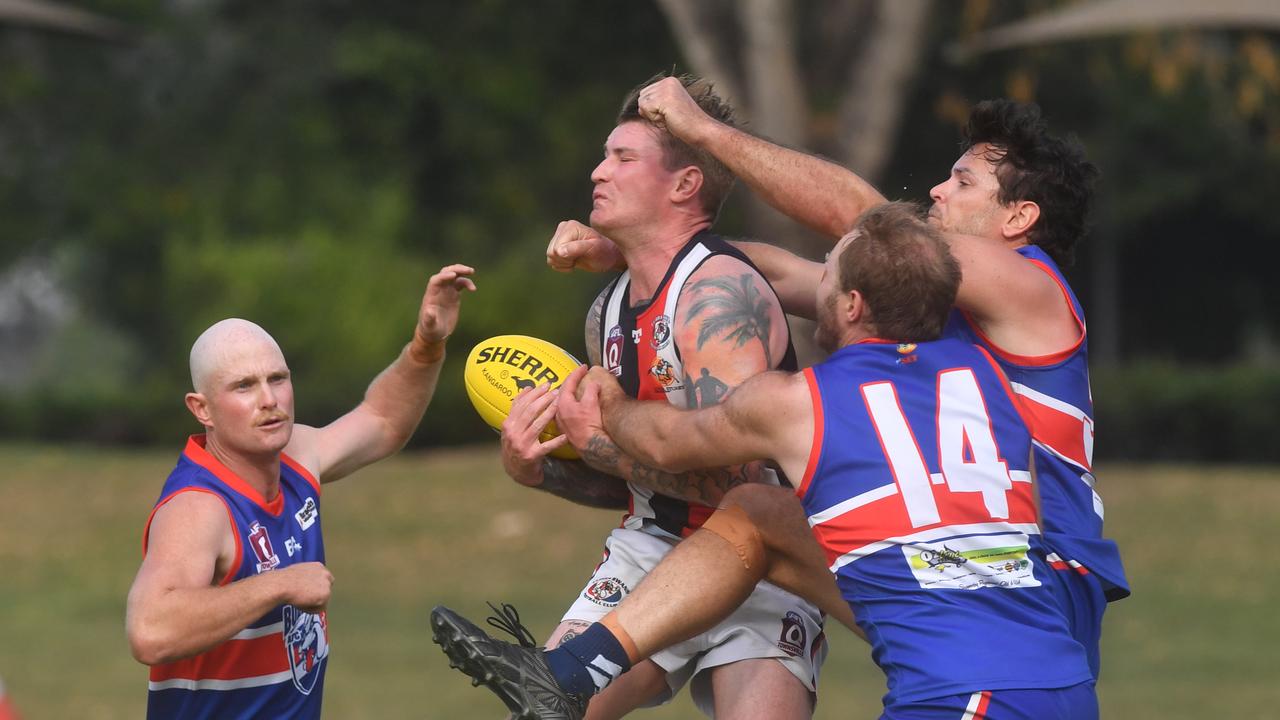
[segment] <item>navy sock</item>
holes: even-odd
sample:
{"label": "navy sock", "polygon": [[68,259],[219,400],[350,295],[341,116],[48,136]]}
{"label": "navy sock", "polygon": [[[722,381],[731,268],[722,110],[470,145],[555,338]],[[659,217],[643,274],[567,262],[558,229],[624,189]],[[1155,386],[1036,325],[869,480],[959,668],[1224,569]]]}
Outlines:
{"label": "navy sock", "polygon": [[595,623],[580,635],[565,642],[555,649],[546,652],[545,658],[557,681],[564,690],[584,696],[591,696],[599,692],[624,672],[630,669],[631,664],[623,647],[608,629],[600,623]]}

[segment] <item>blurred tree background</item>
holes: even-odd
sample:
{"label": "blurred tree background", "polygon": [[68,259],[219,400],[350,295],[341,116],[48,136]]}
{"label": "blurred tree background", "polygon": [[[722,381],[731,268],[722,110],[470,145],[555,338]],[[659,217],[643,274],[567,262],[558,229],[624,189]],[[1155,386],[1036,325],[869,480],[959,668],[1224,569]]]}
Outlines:
{"label": "blurred tree background", "polygon": [[[1280,292],[1261,256],[1280,234],[1280,39],[1275,31],[1233,27],[1155,29],[978,54],[956,63],[946,48],[996,26],[1081,3],[1045,0],[1024,3],[837,0],[679,3],[512,2],[414,3],[388,1],[88,0],[75,5],[127,26],[129,37],[106,41],[8,23],[0,29],[0,435],[35,439],[174,444],[193,423],[182,406],[189,344],[207,324],[228,315],[254,319],[278,337],[296,375],[299,421],[323,424],[356,403],[369,379],[408,341],[425,280],[439,265],[457,261],[477,266],[480,292],[468,297],[443,384],[414,443],[435,446],[487,438],[456,379],[471,343],[499,332],[537,335],[582,354],[581,316],[604,277],[558,275],[544,268],[543,249],[558,220],[586,217],[590,175],[624,92],[653,73],[674,67],[717,76],[760,133],[821,152],[875,177],[888,196],[925,201],[956,158],[959,128],[973,101],[1000,95],[1039,102],[1054,129],[1078,134],[1104,173],[1093,232],[1070,275],[1089,313],[1102,457],[1280,461],[1271,433],[1280,425]],[[815,252],[796,229],[760,215],[739,190],[724,213],[721,232],[764,236]]]}

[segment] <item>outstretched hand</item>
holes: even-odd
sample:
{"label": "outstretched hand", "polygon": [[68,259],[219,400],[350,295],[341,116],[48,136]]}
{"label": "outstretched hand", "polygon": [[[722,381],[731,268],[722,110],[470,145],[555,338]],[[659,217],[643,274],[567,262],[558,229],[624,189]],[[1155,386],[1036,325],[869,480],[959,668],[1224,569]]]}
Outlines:
{"label": "outstretched hand", "polygon": [[548,265],[554,270],[567,273],[576,269],[591,272],[607,272],[626,268],[620,252],[612,242],[589,227],[577,221],[569,220],[559,224],[548,245],[546,253]]}
{"label": "outstretched hand", "polygon": [[467,265],[454,264],[443,268],[429,279],[423,298],[415,331],[415,341],[429,345],[436,345],[443,342],[455,329],[457,324],[462,291],[475,291],[476,287],[470,277],[476,271]]}

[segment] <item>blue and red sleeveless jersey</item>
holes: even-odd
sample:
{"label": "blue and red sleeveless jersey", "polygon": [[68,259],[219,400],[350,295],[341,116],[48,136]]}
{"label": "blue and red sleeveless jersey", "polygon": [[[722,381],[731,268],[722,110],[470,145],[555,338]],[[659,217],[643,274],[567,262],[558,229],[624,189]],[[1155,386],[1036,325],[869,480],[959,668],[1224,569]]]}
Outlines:
{"label": "blue and red sleeveless jersey", "polygon": [[[603,365],[619,378],[620,385],[630,396],[638,399],[667,401],[679,407],[705,407],[716,403],[728,389],[712,377],[690,377],[684,369],[673,325],[681,292],[688,278],[711,257],[728,255],[740,260],[759,275],[758,271],[746,256],[717,235],[704,231],[694,236],[675,256],[653,297],[635,306],[629,302],[630,272],[623,272],[607,289],[601,316],[601,356]],[[655,529],[674,537],[688,536],[714,512],[714,508],[660,495],[645,487],[629,482],[631,497],[623,526],[632,529]],[[782,358],[774,359],[775,369],[795,371],[797,367],[794,349],[788,336],[787,350]]]}
{"label": "blue and red sleeveless jersey", "polygon": [[1092,679],[1082,646],[1071,637],[1050,585],[1043,584],[1049,571],[1040,531],[1030,469],[1031,437],[1012,394],[990,358],[981,349],[958,340],[946,339],[913,346],[871,340],[845,347],[806,371],[815,413],[815,434],[807,470],[798,492],[810,524],[842,592],[871,643],[873,659],[887,675],[886,706],[984,690],[1062,688]]}
{"label": "blue and red sleeveless jersey", "polygon": [[1092,467],[1094,431],[1093,410],[1087,362],[1088,344],[1083,309],[1055,262],[1039,246],[1027,245],[1016,249],[1019,254],[1055,279],[1080,326],[1081,337],[1075,346],[1053,355],[1031,357],[1009,353],[991,341],[965,312],[955,309],[944,334],[982,346],[993,355],[1022,401],[1033,435],[1046,541],[1061,559],[1083,573],[1092,571],[1098,575],[1109,599],[1120,599],[1130,593],[1117,546],[1103,537],[1103,502],[1096,490]]}
{"label": "blue and red sleeveless jersey", "polygon": [[[159,718],[319,718],[329,646],[326,614],[305,613],[288,604],[274,608],[227,641],[199,655],[150,668],[148,718]],[[203,435],[192,436],[164,487],[144,531],[143,550],[145,555],[151,519],[159,508],[181,492],[206,492],[223,501],[236,545],[236,558],[222,585],[303,562],[324,562],[320,515],[320,484],[307,470],[286,455],[281,456],[280,493],[270,502],[206,451]]]}

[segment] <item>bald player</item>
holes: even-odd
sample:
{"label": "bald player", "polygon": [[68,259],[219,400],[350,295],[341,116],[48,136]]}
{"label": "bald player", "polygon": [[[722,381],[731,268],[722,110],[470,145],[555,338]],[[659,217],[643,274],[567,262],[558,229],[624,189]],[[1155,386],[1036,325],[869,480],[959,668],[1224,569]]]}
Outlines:
{"label": "bald player", "polygon": [[471,267],[450,264],[429,279],[412,339],[396,360],[373,380],[359,406],[323,428],[295,425],[291,374],[277,342],[261,327],[244,319],[225,319],[208,328],[193,344],[190,361],[193,388],[184,401],[206,433],[190,437],[144,528],[142,563],[128,597],[126,628],[133,657],[150,667],[148,718],[239,718],[262,717],[318,718],[329,651],[326,613],[334,576],[326,569],[321,529],[321,487],[401,449],[414,432],[432,396],[445,353],[446,340],[456,326],[462,291],[475,291]]}

